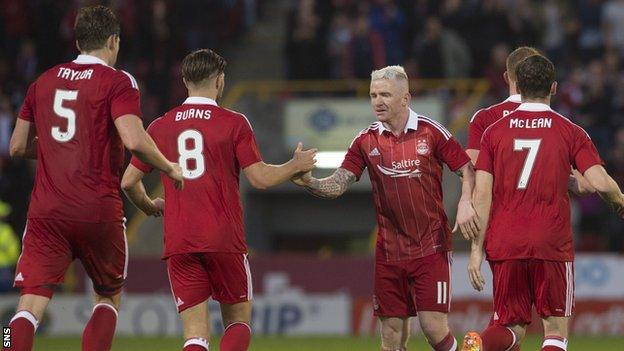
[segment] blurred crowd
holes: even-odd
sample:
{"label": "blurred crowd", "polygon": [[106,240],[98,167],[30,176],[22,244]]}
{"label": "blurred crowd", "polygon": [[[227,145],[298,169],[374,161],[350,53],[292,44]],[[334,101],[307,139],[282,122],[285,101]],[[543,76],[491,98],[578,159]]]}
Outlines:
{"label": "blurred crowd", "polygon": [[[624,0],[300,0],[294,2],[288,17],[287,42],[285,48],[288,79],[369,79],[371,70],[394,64],[404,65],[410,77],[415,79],[485,77],[492,87],[481,105],[487,105],[500,101],[508,95],[508,88],[503,79],[506,56],[517,46],[528,45],[537,47],[556,64],[558,76],[558,93],[554,100],[554,108],[588,130],[610,170],[620,185],[624,185],[624,30]],[[624,251],[623,222],[612,217],[596,197],[579,198],[577,210],[581,213],[577,242],[581,249]]]}

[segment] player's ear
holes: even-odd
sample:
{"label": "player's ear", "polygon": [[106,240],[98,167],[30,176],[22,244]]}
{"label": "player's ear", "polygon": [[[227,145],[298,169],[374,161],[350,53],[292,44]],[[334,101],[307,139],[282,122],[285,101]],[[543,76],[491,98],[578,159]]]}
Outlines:
{"label": "player's ear", "polygon": [[76,48],[77,48],[79,52],[83,52],[82,51],[79,44],[77,40],[75,42]]}
{"label": "player's ear", "polygon": [[509,77],[509,75],[507,71],[506,71],[503,73],[503,77],[506,84],[509,85],[511,84]]}
{"label": "player's ear", "polygon": [[556,95],[557,91],[557,83],[556,81],[552,83],[550,90],[550,95],[552,96]]}
{"label": "player's ear", "polygon": [[217,76],[216,83],[216,87],[218,91],[221,91],[224,87],[225,83],[224,76],[225,76],[224,71]]}
{"label": "player's ear", "polygon": [[183,82],[185,86],[187,89],[188,91],[189,87],[189,84],[185,78],[183,76]]}

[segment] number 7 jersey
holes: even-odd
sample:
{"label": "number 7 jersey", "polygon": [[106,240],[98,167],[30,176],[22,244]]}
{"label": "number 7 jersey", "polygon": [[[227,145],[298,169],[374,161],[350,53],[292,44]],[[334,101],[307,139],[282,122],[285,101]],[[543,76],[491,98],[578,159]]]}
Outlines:
{"label": "number 7 jersey", "polygon": [[[242,210],[239,191],[239,174],[241,169],[261,161],[254,134],[250,124],[244,115],[219,107],[214,100],[203,97],[189,97],[182,105],[175,108],[156,120],[149,126],[148,131],[161,151],[170,161],[178,163],[182,169],[185,180],[184,190],[176,190],[173,183],[166,175],[161,174],[165,196],[164,227],[164,259],[175,254],[199,252],[218,252],[243,253],[247,251],[244,234]],[[130,163],[145,173],[150,172],[152,168],[133,157]]]}
{"label": "number 7 jersey", "polygon": [[492,205],[489,224],[486,234],[485,248],[489,261],[532,258],[556,261],[572,261],[574,256],[571,227],[568,182],[572,167],[583,173],[592,166],[603,164],[588,134],[580,127],[554,111],[547,105],[539,103],[522,103],[515,111],[491,125],[483,134],[476,169],[492,174],[494,179]]}
{"label": "number 7 jersey", "polygon": [[138,86],[131,74],[107,66],[105,62],[93,56],[80,55],[76,60],[58,65],[44,72],[29,88],[18,117],[33,124],[38,139],[36,177],[29,207],[28,218],[60,219],[84,222],[105,222],[120,221],[123,217],[123,205],[120,193],[120,178],[124,160],[124,148],[114,124],[116,118],[126,115],[141,116]]}

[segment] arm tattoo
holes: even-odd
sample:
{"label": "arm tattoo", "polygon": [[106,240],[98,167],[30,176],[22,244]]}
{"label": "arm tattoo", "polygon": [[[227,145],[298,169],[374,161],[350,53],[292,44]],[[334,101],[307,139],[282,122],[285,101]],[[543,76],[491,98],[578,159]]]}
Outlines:
{"label": "arm tattoo", "polygon": [[338,168],[331,176],[320,179],[312,178],[309,185],[305,188],[312,194],[321,198],[333,199],[343,194],[349,186],[355,182],[356,178],[353,173],[343,168]]}

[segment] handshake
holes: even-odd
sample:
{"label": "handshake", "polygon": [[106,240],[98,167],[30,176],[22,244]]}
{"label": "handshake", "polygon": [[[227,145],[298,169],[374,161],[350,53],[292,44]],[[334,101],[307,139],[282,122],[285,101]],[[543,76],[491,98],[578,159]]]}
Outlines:
{"label": "handshake", "polygon": [[315,168],[316,160],[316,154],[318,150],[314,148],[306,150],[303,150],[303,144],[299,142],[291,160],[290,161],[293,167],[295,172],[290,179],[294,183],[300,186],[304,186],[308,185],[312,177],[311,170]]}

